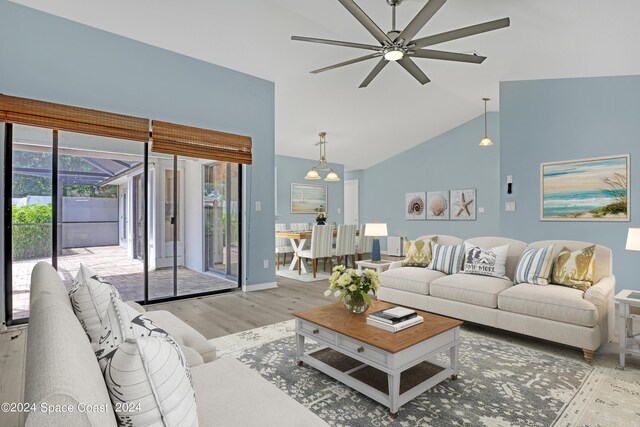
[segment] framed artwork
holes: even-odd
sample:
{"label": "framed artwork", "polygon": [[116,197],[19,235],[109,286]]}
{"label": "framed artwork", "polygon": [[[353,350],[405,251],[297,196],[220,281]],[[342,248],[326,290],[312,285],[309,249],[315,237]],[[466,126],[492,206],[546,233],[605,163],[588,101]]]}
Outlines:
{"label": "framed artwork", "polygon": [[291,183],[291,213],[310,213],[327,212],[327,186]]}
{"label": "framed artwork", "polygon": [[467,220],[471,221],[476,220],[476,189],[465,189],[461,190],[451,190],[450,194],[451,207],[450,220]]}
{"label": "framed artwork", "polygon": [[449,220],[449,191],[436,191],[434,192],[427,192],[427,206],[426,204],[427,218],[429,220]]}
{"label": "framed artwork", "polygon": [[546,163],[541,164],[540,171],[541,198],[540,209],[540,216],[542,221],[630,221],[629,204],[630,200],[630,156],[627,154],[615,156],[567,161]]}
{"label": "framed artwork", "polygon": [[405,216],[407,220],[426,220],[426,212],[425,208],[426,200],[426,192],[419,192],[417,193],[406,193],[405,210]]}

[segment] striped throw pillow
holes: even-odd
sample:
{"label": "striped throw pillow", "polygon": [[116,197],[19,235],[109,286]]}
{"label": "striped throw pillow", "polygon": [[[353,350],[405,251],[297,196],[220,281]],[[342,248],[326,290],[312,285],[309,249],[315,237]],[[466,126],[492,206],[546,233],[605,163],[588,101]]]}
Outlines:
{"label": "striped throw pillow", "polygon": [[538,249],[526,249],[521,257],[516,270],[514,281],[515,284],[526,283],[537,285],[548,285],[553,259],[553,245]]}
{"label": "striped throw pillow", "polygon": [[446,274],[457,274],[461,269],[465,254],[463,245],[441,245],[437,243],[432,243],[432,260],[428,267],[430,269],[440,271]]}

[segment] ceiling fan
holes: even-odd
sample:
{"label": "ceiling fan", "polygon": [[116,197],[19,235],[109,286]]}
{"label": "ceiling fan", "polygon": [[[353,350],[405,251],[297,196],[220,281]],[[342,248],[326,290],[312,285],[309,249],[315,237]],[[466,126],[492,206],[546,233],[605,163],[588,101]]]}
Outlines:
{"label": "ceiling fan", "polygon": [[437,44],[478,34],[510,26],[510,18],[504,18],[441,33],[421,38],[413,39],[416,35],[448,0],[429,0],[403,31],[396,30],[396,8],[403,0],[385,0],[392,8],[392,30],[386,33],[380,29],[374,21],[352,0],[338,0],[379,42],[380,46],[333,40],[296,36],[291,36],[292,40],[334,45],[374,51],[374,53],[315,70],[310,72],[315,74],[375,58],[381,59],[361,84],[360,88],[367,87],[389,62],[397,62],[417,80],[423,85],[431,81],[422,71],[411,58],[423,58],[481,64],[487,57],[470,54],[456,53],[422,48]]}

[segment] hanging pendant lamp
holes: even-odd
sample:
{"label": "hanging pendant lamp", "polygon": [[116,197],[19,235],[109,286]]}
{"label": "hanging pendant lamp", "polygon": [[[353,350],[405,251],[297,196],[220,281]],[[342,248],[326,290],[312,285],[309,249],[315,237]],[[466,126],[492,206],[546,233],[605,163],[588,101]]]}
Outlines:
{"label": "hanging pendant lamp", "polygon": [[319,132],[320,140],[316,145],[320,145],[320,159],[318,164],[309,170],[304,178],[306,180],[318,180],[322,179],[318,171],[328,171],[328,173],[324,179],[324,181],[331,182],[337,182],[341,180],[337,173],[336,173],[327,165],[326,156],[326,132]]}
{"label": "hanging pendant lamp", "polygon": [[487,129],[487,101],[491,100],[489,98],[483,98],[484,104],[484,121],[485,133],[484,138],[480,141],[479,145],[482,146],[489,146],[493,145],[493,143],[489,137],[488,138]]}

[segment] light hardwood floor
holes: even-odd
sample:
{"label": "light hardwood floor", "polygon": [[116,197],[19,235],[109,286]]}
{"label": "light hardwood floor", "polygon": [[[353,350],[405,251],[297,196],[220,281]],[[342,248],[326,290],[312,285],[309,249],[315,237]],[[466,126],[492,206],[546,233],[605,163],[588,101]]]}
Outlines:
{"label": "light hardwood floor", "polygon": [[146,306],[146,310],[168,310],[189,324],[204,335],[208,339],[214,338],[292,319],[293,312],[335,302],[332,297],[324,297],[323,292],[328,288],[328,281],[324,280],[316,282],[306,283],[285,278],[277,277],[278,288],[254,292],[237,292]]}

